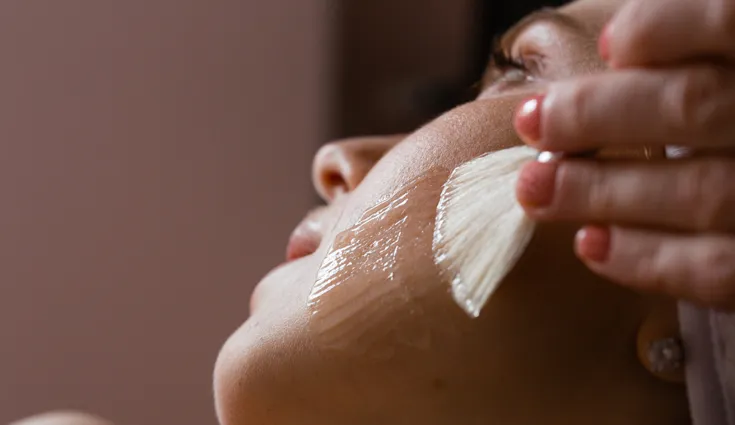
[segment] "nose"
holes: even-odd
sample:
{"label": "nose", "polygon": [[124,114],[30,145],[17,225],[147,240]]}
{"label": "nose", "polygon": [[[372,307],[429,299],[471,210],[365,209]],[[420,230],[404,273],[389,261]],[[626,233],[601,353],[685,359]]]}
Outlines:
{"label": "nose", "polygon": [[385,137],[369,137],[349,139],[330,143],[322,147],[315,156],[313,163],[313,183],[316,190],[325,202],[331,202],[339,195],[353,191],[362,181],[367,174],[380,159],[405,136],[387,136]]}

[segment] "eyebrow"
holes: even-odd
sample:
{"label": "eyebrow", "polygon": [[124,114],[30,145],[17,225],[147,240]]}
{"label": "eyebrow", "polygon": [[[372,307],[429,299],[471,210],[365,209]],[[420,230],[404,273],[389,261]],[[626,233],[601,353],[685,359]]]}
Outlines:
{"label": "eyebrow", "polygon": [[529,27],[540,22],[548,22],[565,27],[573,31],[585,31],[580,22],[569,16],[560,12],[553,8],[543,8],[529,14],[505,32],[499,40],[498,46],[505,51],[509,51],[519,36]]}

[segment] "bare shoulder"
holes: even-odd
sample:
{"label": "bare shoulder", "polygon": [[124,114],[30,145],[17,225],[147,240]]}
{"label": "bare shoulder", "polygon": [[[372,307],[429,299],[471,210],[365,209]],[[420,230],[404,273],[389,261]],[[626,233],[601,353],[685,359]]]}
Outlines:
{"label": "bare shoulder", "polygon": [[59,412],[55,412],[38,415],[31,417],[9,424],[10,425],[114,425],[113,423],[93,415],[86,414],[78,412],[66,411]]}

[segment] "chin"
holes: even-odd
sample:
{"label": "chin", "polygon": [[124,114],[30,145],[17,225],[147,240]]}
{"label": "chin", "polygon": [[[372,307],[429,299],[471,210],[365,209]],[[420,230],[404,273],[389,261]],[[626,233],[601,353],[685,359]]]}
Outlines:
{"label": "chin", "polygon": [[[258,363],[251,357],[254,351],[245,346],[239,337],[240,329],[231,336],[221,349],[215,364],[213,382],[215,408],[217,417],[221,425],[248,425],[261,423],[253,418],[257,413],[260,404],[255,393],[251,391],[253,387],[252,382],[257,379],[256,372],[251,365]],[[248,326],[246,321],[243,327]]]}
{"label": "chin", "polygon": [[214,367],[213,384],[215,409],[217,418],[220,424],[225,425],[233,425],[238,423],[233,416],[232,408],[233,403],[236,399],[235,395],[237,387],[237,380],[233,378],[236,372],[232,357],[232,352],[229,348],[232,338],[231,336],[220,350]]}
{"label": "chin", "polygon": [[[303,319],[292,305],[279,303],[275,304],[267,302],[272,300],[273,290],[278,295],[282,279],[270,278],[263,281],[263,302],[256,310],[227,340],[221,348],[214,366],[213,379],[214,400],[217,417],[221,425],[270,425],[300,423],[286,420],[291,412],[283,407],[295,406],[292,399],[296,387],[291,380],[303,384],[304,380],[294,377],[303,366],[300,351],[294,347],[303,347]],[[294,274],[288,267],[281,267],[274,272],[277,278]]]}

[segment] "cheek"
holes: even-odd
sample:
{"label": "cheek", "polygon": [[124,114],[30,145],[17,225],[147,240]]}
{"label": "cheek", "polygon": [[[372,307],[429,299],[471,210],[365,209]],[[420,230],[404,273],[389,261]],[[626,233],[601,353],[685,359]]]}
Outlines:
{"label": "cheek", "polygon": [[349,352],[353,355],[380,358],[390,358],[396,350],[405,349],[427,350],[431,343],[431,319],[424,310],[421,300],[423,295],[441,285],[432,260],[431,249],[435,211],[442,185],[448,177],[448,170],[434,169],[416,179],[384,201],[366,211],[355,225],[338,235],[322,264],[308,301],[310,314],[309,330],[319,347],[324,350]]}
{"label": "cheek", "polygon": [[[515,95],[474,102],[452,110],[408,137],[380,161],[349,199],[337,224],[325,239],[334,241],[329,251],[315,253],[314,260],[325,258],[315,287],[318,263],[297,262],[270,275],[257,295],[258,311],[225,344],[216,363],[214,380],[217,411],[222,425],[254,423],[284,423],[284,418],[302,419],[305,411],[324,411],[332,418],[340,412],[347,416],[362,412],[385,412],[403,406],[421,417],[428,400],[448,400],[450,393],[438,391],[449,376],[463,376],[472,381],[472,372],[486,362],[486,353],[475,345],[483,340],[483,333],[467,337],[483,328],[480,322],[471,322],[455,304],[433,261],[431,247],[436,206],[442,186],[449,172],[460,164],[484,153],[520,144],[511,127],[512,113],[522,96]],[[455,362],[459,356],[471,366]],[[451,402],[460,409],[459,399]]]}
{"label": "cheek", "polygon": [[356,222],[364,211],[384,200],[419,177],[428,174],[430,170],[439,168],[450,170],[467,161],[488,152],[521,145],[521,141],[517,136],[512,126],[513,115],[517,106],[528,96],[523,93],[509,93],[471,102],[449,111],[408,136],[382,158],[371,170],[355,191],[350,194],[350,201],[344,210],[340,220],[328,237],[333,238],[340,232],[345,230]]}
{"label": "cheek", "polygon": [[[342,219],[329,239],[335,240],[331,250],[326,255],[309,300],[311,333],[323,348],[349,348],[359,355],[375,351],[385,357],[397,346],[426,346],[426,331],[416,318],[423,313],[414,291],[424,290],[440,282],[431,252],[431,247],[436,208],[442,186],[451,170],[460,164],[487,152],[520,144],[510,124],[513,112],[522,95],[507,95],[489,100],[472,102],[448,112],[408,137],[381,160],[352,195]],[[443,291],[439,297],[451,298]]]}
{"label": "cheek", "polygon": [[423,175],[431,168],[441,168],[452,170],[462,163],[488,152],[504,149],[522,144],[512,126],[514,112],[520,102],[528,96],[530,92],[518,92],[500,95],[495,95],[489,98],[468,103],[449,111],[410,135],[387,155],[375,168],[371,174],[387,175],[392,176],[390,180],[398,182],[402,185],[416,176]]}

